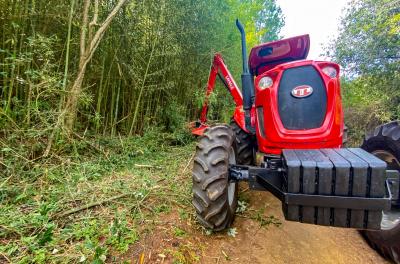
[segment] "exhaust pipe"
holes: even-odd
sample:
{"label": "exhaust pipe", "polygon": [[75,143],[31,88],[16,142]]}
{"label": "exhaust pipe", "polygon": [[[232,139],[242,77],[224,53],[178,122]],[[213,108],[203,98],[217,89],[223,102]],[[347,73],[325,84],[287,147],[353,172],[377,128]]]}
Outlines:
{"label": "exhaust pipe", "polygon": [[243,67],[243,71],[241,75],[242,86],[243,104],[245,115],[245,124],[246,128],[250,133],[254,134],[255,132],[254,128],[251,125],[251,116],[250,112],[254,101],[254,89],[253,76],[249,73],[247,54],[246,40],[245,31],[243,26],[237,18],[236,20],[236,24],[241,34],[242,56]]}

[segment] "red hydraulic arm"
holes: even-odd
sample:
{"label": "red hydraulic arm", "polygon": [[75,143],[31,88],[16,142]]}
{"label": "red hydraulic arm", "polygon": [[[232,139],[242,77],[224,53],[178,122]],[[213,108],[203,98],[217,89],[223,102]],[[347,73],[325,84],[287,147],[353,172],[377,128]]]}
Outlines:
{"label": "red hydraulic arm", "polygon": [[207,120],[208,104],[210,94],[212,93],[215,87],[216,79],[218,75],[225,83],[227,88],[232,96],[234,101],[236,105],[236,109],[234,114],[234,118],[239,125],[244,128],[243,100],[242,94],[238,86],[234,80],[226,65],[223,60],[222,56],[219,54],[215,54],[208,81],[205,100],[203,105],[199,122],[196,127],[192,130],[192,134],[197,135],[202,135],[204,130],[208,127],[206,124]]}

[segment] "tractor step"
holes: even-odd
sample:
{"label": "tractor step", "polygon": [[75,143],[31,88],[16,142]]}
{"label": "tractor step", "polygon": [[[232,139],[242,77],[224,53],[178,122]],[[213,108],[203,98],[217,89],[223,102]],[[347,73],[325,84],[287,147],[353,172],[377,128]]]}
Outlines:
{"label": "tractor step", "polygon": [[298,150],[283,150],[284,183],[282,187],[287,194],[283,203],[284,214],[287,220],[321,225],[365,229],[379,229],[382,218],[382,210],[389,210],[391,205],[390,189],[387,185],[386,163],[360,148],[344,148],[340,149]]}

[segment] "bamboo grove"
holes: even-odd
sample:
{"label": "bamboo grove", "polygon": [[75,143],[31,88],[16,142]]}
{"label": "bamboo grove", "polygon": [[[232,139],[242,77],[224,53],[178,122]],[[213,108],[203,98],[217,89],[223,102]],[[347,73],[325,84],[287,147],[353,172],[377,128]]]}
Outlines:
{"label": "bamboo grove", "polygon": [[[141,133],[150,126],[157,126],[172,130],[186,121],[196,119],[213,52],[221,52],[236,76],[240,69],[240,43],[234,20],[239,17],[247,27],[249,44],[253,45],[262,41],[276,39],[283,24],[283,15],[274,0],[222,0],[218,1],[206,0],[150,0],[146,1],[134,0],[121,1],[111,0],[0,0],[0,23],[1,27],[0,42],[0,128],[4,136],[13,131],[34,131],[35,136],[49,138],[58,125],[62,111],[76,112],[76,118],[70,126],[73,130],[105,135],[130,135]],[[72,90],[79,75],[82,56],[82,32],[92,40],[103,23],[120,2],[124,2],[104,32],[88,64],[78,92]],[[68,101],[76,93],[77,105],[67,108]],[[64,122],[60,128],[67,126]],[[87,16],[85,23],[85,9]]]}

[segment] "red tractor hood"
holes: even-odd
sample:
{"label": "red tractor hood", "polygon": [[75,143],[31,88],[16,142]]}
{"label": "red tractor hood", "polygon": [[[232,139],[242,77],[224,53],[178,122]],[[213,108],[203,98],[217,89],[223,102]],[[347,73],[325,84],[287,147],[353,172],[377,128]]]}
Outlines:
{"label": "red tractor hood", "polygon": [[305,59],[308,55],[310,43],[309,35],[307,34],[277,41],[265,43],[260,45],[256,46],[251,50],[249,60],[249,67],[252,74],[257,76],[268,70],[269,70],[282,63]]}

